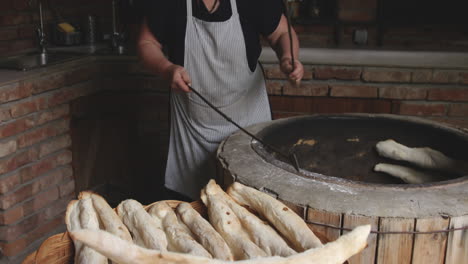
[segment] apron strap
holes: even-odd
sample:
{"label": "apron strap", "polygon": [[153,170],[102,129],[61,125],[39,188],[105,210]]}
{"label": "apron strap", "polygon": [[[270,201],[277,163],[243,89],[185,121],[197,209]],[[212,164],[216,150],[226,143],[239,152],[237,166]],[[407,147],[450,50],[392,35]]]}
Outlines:
{"label": "apron strap", "polygon": [[231,3],[232,15],[237,15],[238,13],[237,4],[237,0],[230,0]]}
{"label": "apron strap", "polygon": [[186,3],[187,9],[187,18],[191,18],[193,16],[192,13],[192,0],[188,0],[186,1],[187,5]]}

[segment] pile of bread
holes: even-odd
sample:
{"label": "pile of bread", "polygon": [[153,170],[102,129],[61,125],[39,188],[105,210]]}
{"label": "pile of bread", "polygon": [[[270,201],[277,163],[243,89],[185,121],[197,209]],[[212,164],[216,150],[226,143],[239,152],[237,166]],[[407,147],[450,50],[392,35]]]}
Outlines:
{"label": "pile of bread", "polygon": [[302,218],[281,202],[266,194],[236,182],[225,193],[212,179],[201,192],[201,199],[206,206],[209,221],[202,216],[188,203],[180,203],[174,210],[164,200],[145,207],[135,200],[122,201],[114,211],[101,196],[86,191],[79,194],[79,200],[72,201],[67,208],[66,219],[67,228],[75,246],[75,263],[106,263],[110,260],[114,263],[161,263],[220,264],[235,261],[241,263],[255,264],[268,263],[278,264],[325,263],[342,263],[365,247],[370,230],[370,225],[360,226],[335,241],[323,245]]}

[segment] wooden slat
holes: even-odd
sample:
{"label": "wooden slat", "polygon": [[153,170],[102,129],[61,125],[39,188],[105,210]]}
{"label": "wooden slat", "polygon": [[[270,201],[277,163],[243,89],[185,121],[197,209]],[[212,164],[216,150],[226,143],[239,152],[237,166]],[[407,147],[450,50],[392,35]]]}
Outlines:
{"label": "wooden slat", "polygon": [[300,206],[292,203],[288,201],[283,201],[285,200],[277,199],[280,201],[292,210],[299,216],[304,219],[306,207]]}
{"label": "wooden slat", "polygon": [[[377,259],[378,259],[377,263],[382,264],[402,264],[411,263],[413,240],[413,234],[379,234],[378,243]],[[400,232],[414,231],[414,219],[394,218],[380,218],[379,230],[383,232],[397,231]]]}
{"label": "wooden slat", "polygon": [[[438,264],[442,264],[444,263],[447,238],[447,233],[435,233],[433,234],[419,234],[415,235],[415,238],[413,252],[413,264],[424,264],[429,263]],[[422,219],[416,219],[416,226],[415,230],[419,232],[427,232],[447,229],[449,225],[449,219],[445,219],[441,217],[436,218]]]}
{"label": "wooden slat", "polygon": [[[367,243],[367,247],[360,253],[352,257],[348,260],[349,264],[366,264],[375,262],[377,242],[377,234],[370,234]],[[361,225],[365,225],[370,224],[371,226],[371,230],[378,230],[378,217],[370,217],[354,215],[344,215],[343,222],[343,228],[353,228]],[[344,234],[349,232],[350,231],[345,231]]]}
{"label": "wooden slat", "polygon": [[[464,230],[462,231],[456,231],[449,233],[448,239],[446,259],[446,264],[453,264],[468,263],[468,230]],[[451,218],[450,223],[450,228],[460,228],[468,226],[468,215],[464,216]]]}
{"label": "wooden slat", "polygon": [[[307,208],[307,220],[322,224],[325,224],[338,227],[341,227],[341,214],[332,213],[311,208]],[[340,237],[341,230],[332,228],[315,225],[311,224],[312,228],[314,232],[319,232],[326,236],[329,241],[333,241]]]}

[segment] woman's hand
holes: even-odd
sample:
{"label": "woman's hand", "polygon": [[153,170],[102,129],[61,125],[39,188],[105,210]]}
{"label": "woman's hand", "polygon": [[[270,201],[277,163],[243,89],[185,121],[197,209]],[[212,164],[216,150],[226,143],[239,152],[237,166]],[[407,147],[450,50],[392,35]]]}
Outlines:
{"label": "woman's hand", "polygon": [[287,57],[281,59],[280,66],[281,71],[288,76],[288,78],[291,82],[297,84],[295,85],[299,85],[301,80],[302,80],[304,73],[304,68],[301,62],[297,60],[294,61],[294,70],[293,70],[291,58]]}
{"label": "woman's hand", "polygon": [[191,80],[189,76],[184,67],[177,65],[174,64],[170,66],[165,70],[165,77],[170,83],[170,87],[173,91],[178,92],[190,92],[189,84],[190,86],[191,84]]}

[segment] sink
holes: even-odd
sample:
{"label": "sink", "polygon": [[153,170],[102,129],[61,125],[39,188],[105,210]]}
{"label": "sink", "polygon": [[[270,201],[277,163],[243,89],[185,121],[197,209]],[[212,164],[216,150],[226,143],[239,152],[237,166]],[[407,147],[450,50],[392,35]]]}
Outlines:
{"label": "sink", "polygon": [[33,69],[63,62],[75,59],[83,56],[83,54],[73,53],[60,53],[56,52],[50,53],[45,54],[37,53],[31,53],[8,58],[0,60],[0,68],[7,69],[20,70],[25,71]]}

